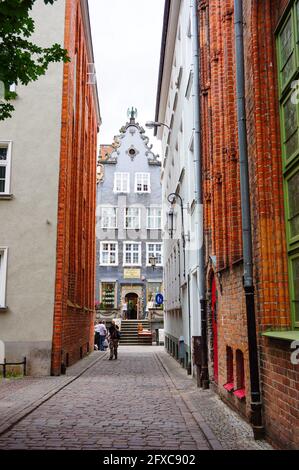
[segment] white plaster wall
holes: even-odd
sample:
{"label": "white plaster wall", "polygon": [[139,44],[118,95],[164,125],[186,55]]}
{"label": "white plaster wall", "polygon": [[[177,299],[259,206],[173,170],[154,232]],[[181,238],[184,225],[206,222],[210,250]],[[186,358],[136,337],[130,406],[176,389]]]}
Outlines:
{"label": "white plaster wall", "polygon": [[[6,297],[7,311],[0,313],[0,339],[5,342],[7,359],[19,360],[25,354],[31,361],[31,373],[44,374],[49,373],[52,333],[56,259],[57,211],[61,121],[63,64],[50,65],[47,75],[26,87],[17,86],[18,98],[14,101],[15,111],[12,118],[0,123],[0,140],[9,140],[13,141],[12,148],[11,190],[13,200],[0,200],[0,246],[8,246],[7,292]],[[46,6],[42,0],[38,0],[33,9],[33,15],[36,21],[36,31],[32,40],[44,47],[56,42],[64,44],[64,35],[65,0],[59,0],[52,6]]]}
{"label": "white plaster wall", "polygon": [[[162,180],[163,210],[165,219],[170,206],[167,200],[168,193],[175,192],[178,187],[184,204],[184,218],[185,234],[190,236],[190,242],[187,236],[186,249],[186,281],[188,273],[190,277],[191,336],[200,335],[200,316],[197,277],[193,275],[196,271],[198,266],[198,248],[200,243],[198,225],[200,221],[198,208],[193,205],[195,195],[194,174],[195,176],[194,156],[192,150],[192,145],[194,118],[193,86],[189,98],[186,95],[190,74],[193,70],[192,43],[193,38],[189,35],[192,10],[189,2],[183,0],[180,4],[180,9],[172,62],[171,76],[169,86],[164,78],[162,96],[167,95],[165,110],[161,101],[159,120],[169,125],[173,122],[169,146],[167,142],[169,135],[166,127],[161,127],[161,139],[164,159],[162,163]],[[165,269],[165,296],[167,300],[166,307],[167,313],[165,325],[165,332],[176,337],[183,335],[186,343],[190,346],[189,336],[189,312],[187,290],[183,285],[183,251],[181,245],[181,264],[180,268],[181,280],[181,287],[167,277],[174,275],[171,259],[173,254],[175,243],[167,239],[164,244],[164,261],[170,265],[170,270]],[[182,307],[182,318],[178,317],[168,311]],[[175,86],[180,68],[182,68],[182,79],[179,87]],[[180,221],[180,207],[177,203],[176,212],[177,221]],[[169,54],[170,46],[166,47],[166,54]],[[177,264],[175,277],[179,277]],[[180,238],[180,226],[176,237]],[[165,157],[168,148],[168,155]],[[192,211],[191,207],[196,207]]]}

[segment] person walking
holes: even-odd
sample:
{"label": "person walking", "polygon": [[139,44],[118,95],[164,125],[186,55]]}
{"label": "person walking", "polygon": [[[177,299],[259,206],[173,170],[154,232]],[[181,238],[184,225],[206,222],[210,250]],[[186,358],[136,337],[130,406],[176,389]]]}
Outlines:
{"label": "person walking", "polygon": [[98,321],[99,322],[95,322],[94,330],[95,332],[94,342],[96,346],[96,349],[99,350],[100,340],[100,322]]}
{"label": "person walking", "polygon": [[106,337],[107,333],[107,330],[105,325],[104,322],[100,321],[99,324],[99,349],[100,351],[104,351],[104,341]]}
{"label": "person walking", "polygon": [[113,319],[111,327],[109,329],[109,341],[110,355],[109,360],[112,360],[114,354],[115,360],[117,359],[118,351],[118,345],[120,336],[119,329],[116,325],[114,320]]}

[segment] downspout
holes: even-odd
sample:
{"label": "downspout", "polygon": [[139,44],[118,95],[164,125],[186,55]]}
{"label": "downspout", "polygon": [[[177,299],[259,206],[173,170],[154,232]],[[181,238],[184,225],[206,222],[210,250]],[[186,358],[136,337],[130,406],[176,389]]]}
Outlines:
{"label": "downspout", "polygon": [[194,111],[194,155],[195,177],[195,199],[198,217],[198,226],[200,246],[198,248],[198,271],[197,275],[198,291],[200,302],[201,336],[201,361],[200,384],[202,388],[206,389],[209,387],[208,366],[207,341],[207,316],[206,299],[205,280],[204,245],[203,216],[203,199],[202,176],[201,136],[200,131],[201,122],[200,121],[201,97],[200,92],[200,64],[199,41],[198,6],[198,0],[191,0],[192,14],[192,23],[193,63]]}
{"label": "downspout", "polygon": [[234,0],[236,62],[237,88],[237,106],[238,132],[240,163],[241,208],[242,216],[242,227],[243,249],[244,269],[243,282],[245,294],[248,338],[251,398],[251,422],[255,439],[259,439],[263,437],[264,433],[264,428],[262,418],[262,406],[260,390],[258,353],[256,330],[255,304],[253,276],[252,235],[251,228],[250,193],[248,163],[247,129],[246,122],[245,93],[245,74],[244,51],[243,16],[243,0]]}

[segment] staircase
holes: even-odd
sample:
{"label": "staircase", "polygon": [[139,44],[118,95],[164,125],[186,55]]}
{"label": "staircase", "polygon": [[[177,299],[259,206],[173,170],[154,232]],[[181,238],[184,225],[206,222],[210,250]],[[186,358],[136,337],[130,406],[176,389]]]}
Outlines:
{"label": "staircase", "polygon": [[142,324],[143,329],[150,330],[150,325],[149,321],[145,320],[122,320],[121,325],[121,334],[120,345],[152,345],[152,336],[142,336],[138,335],[138,324]]}

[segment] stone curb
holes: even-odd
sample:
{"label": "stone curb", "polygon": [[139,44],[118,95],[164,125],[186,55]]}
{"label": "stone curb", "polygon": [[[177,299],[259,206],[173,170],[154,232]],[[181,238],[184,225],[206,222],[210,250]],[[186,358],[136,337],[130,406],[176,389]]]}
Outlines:
{"label": "stone curb", "polygon": [[154,353],[161,365],[164,369],[180,395],[185,404],[204,435],[212,449],[213,450],[224,450],[221,444],[211,429],[207,424],[201,414],[190,399],[186,396],[185,396],[184,392],[180,391],[176,384],[171,372],[165,363],[161,359],[159,353]]}
{"label": "stone curb", "polygon": [[[0,437],[7,432],[18,423],[25,418],[42,405],[70,384],[76,380],[84,374],[88,370],[93,367],[96,363],[100,362],[107,357],[107,353],[92,362],[83,368],[80,372],[65,379],[64,381],[44,395],[42,397],[35,400],[21,410],[17,412],[13,415],[10,418],[0,425]],[[76,366],[76,364],[73,365]]]}

